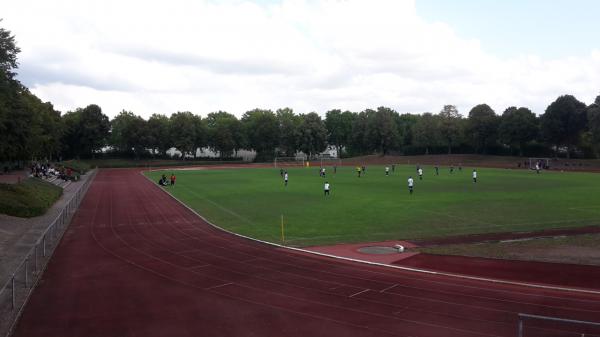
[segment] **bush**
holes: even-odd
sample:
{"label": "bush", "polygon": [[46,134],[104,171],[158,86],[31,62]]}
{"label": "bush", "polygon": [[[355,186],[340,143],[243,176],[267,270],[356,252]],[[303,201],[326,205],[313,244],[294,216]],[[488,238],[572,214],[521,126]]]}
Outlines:
{"label": "bush", "polygon": [[[75,172],[75,173],[71,175],[74,177],[79,175],[83,175],[92,168],[91,167],[90,165],[82,161],[72,160],[67,160],[69,161],[64,161],[57,164],[57,166],[63,166],[66,168],[70,168],[71,170]],[[78,175],[74,174],[78,172]]]}
{"label": "bush", "polygon": [[42,215],[60,198],[63,192],[62,188],[36,178],[29,178],[18,184],[0,184],[0,213],[20,217],[32,217]]}

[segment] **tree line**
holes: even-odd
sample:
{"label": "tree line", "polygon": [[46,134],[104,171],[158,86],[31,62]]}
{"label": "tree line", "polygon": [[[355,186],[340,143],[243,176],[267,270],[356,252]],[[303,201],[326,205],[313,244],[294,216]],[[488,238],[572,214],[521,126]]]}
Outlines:
{"label": "tree line", "polygon": [[133,157],[166,156],[169,149],[176,148],[185,156],[196,156],[198,149],[208,148],[216,152],[223,158],[235,158],[239,149],[253,150],[257,152],[257,160],[268,160],[275,156],[294,156],[299,150],[309,155],[319,154],[329,146],[335,146],[340,154],[350,156],[375,153],[394,154],[473,153],[507,155],[600,157],[600,96],[589,106],[570,95],[559,96],[539,117],[526,107],[508,107],[500,115],[486,104],[475,105],[464,118],[453,105],[446,105],[437,113],[401,114],[387,106],[356,112],[335,109],[326,112],[324,118],[315,112],[296,114],[290,107],[276,110],[258,109],[247,111],[241,118],[224,111],[212,112],[203,117],[188,111],[175,113],[171,115],[155,114],[146,119],[130,111],[123,110],[111,121],[95,103],[63,114],[50,103],[41,101],[16,79],[18,46],[10,32],[0,27],[0,161],[93,157],[106,152]]}

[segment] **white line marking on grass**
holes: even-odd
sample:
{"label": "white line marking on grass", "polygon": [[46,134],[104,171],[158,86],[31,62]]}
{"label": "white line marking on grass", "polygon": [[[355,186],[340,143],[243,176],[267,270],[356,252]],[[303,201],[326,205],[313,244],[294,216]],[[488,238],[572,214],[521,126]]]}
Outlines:
{"label": "white line marking on grass", "polygon": [[203,289],[205,290],[209,290],[222,287],[233,284],[232,282],[227,282],[229,283],[225,283],[220,285],[213,286],[206,288]]}
{"label": "white line marking on grass", "polygon": [[386,292],[384,291],[390,290],[395,287],[399,285],[397,284],[393,284],[393,285],[379,291],[381,293]]}
{"label": "white line marking on grass", "polygon": [[[420,273],[424,274],[445,276],[445,277],[478,281],[495,284],[514,285],[532,288],[564,291],[576,293],[583,293],[600,295],[600,291],[596,290],[546,285],[489,278],[433,271],[424,269],[400,266],[362,260],[338,256],[330,254],[322,253],[294,247],[287,246],[254,238],[250,237],[227,230],[214,224],[177,198],[163,189],[159,189],[204,221],[209,225],[228,234],[256,242],[276,247],[298,252],[307,253],[330,258],[376,266]],[[140,170],[140,174],[145,178],[153,185],[156,183],[146,176]]]}
{"label": "white line marking on grass", "polygon": [[349,296],[350,298],[361,294],[369,291],[371,289],[365,289],[365,290],[358,292]]}
{"label": "white line marking on grass", "polygon": [[[256,225],[254,223],[245,217],[223,206],[216,202],[196,193],[195,191],[191,189],[186,186],[184,186],[185,189],[195,196],[210,203],[216,207],[226,212],[235,217],[252,225]],[[171,195],[170,192],[169,195]]]}

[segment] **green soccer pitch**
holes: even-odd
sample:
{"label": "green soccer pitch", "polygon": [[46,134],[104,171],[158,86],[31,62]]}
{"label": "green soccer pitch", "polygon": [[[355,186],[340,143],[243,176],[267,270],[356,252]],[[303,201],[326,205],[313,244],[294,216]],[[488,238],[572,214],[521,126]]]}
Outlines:
{"label": "green soccer pitch", "polygon": [[[527,170],[478,169],[478,183],[472,183],[472,168],[466,167],[450,175],[448,167],[441,167],[439,177],[431,166],[424,166],[424,179],[419,181],[415,166],[397,166],[387,177],[382,166],[369,166],[365,175],[359,179],[353,167],[339,167],[336,174],[328,166],[325,179],[319,176],[317,167],[305,168],[288,168],[289,184],[285,187],[278,168],[251,168],[183,171],[174,171],[177,176],[176,187],[162,187],[218,226],[248,236],[281,244],[281,215],[284,221],[285,243],[292,246],[304,246],[340,243],[429,238],[465,234],[537,230],[555,228],[569,228],[600,224],[600,176],[592,173],[535,172]],[[145,173],[155,183],[163,172],[169,177],[172,171],[156,171]],[[407,180],[410,175],[415,180],[414,194],[409,194]],[[325,197],[323,191],[324,181],[331,183],[331,196]]]}

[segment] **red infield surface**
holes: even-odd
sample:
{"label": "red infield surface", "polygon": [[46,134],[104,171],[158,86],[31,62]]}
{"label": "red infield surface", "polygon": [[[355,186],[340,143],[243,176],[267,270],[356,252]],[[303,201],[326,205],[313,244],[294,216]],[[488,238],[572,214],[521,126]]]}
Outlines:
{"label": "red infield surface", "polygon": [[[581,320],[600,320],[600,294],[580,293],[493,283],[399,270],[302,254],[240,238],[211,227],[134,170],[104,170],[99,172],[78,212],[16,327],[15,336],[145,336],[325,336],[329,337],[364,336],[516,336],[517,313],[525,313]],[[577,329],[572,325],[534,321],[527,321],[524,336],[582,336],[600,336],[600,327]]]}

